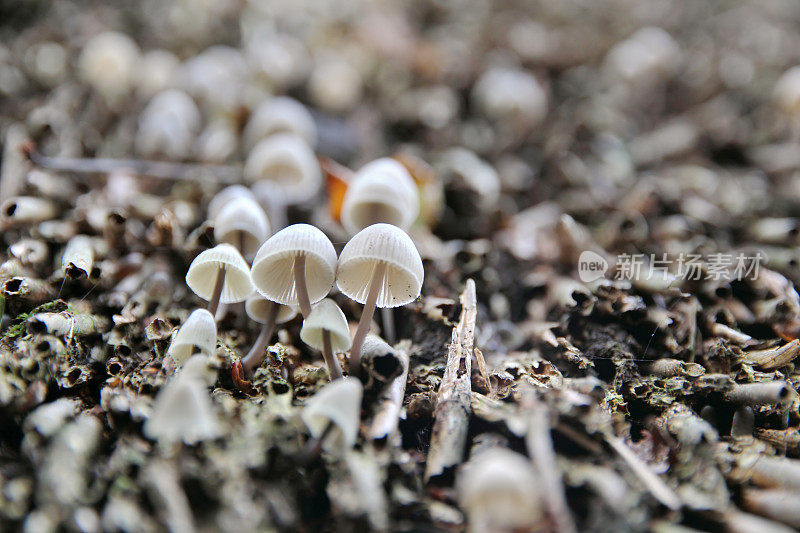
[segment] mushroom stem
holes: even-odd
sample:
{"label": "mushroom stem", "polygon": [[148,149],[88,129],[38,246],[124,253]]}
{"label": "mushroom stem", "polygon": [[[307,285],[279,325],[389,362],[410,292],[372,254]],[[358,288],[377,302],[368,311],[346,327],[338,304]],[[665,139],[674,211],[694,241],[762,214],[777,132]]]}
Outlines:
{"label": "mushroom stem", "polygon": [[211,314],[215,316],[219,305],[221,296],[224,285],[225,277],[225,266],[220,266],[215,283],[214,290],[208,305],[208,309]]}
{"label": "mushroom stem", "polygon": [[396,333],[394,317],[394,310],[390,308],[381,308],[383,335],[384,339],[392,346],[396,341]]}
{"label": "mushroom stem", "polygon": [[242,365],[246,375],[250,375],[256,367],[262,363],[266,354],[265,350],[274,331],[279,309],[279,305],[270,301],[270,308],[265,322],[262,326],[259,335],[254,344],[248,353],[242,360]]}
{"label": "mushroom stem", "polygon": [[324,441],[334,428],[334,424],[330,421],[318,438],[311,438],[306,444],[303,455],[303,459],[306,464],[308,464],[319,456],[322,450],[322,446]]}
{"label": "mushroom stem", "polygon": [[376,308],[376,304],[380,289],[383,283],[386,269],[386,263],[382,261],[375,266],[370,283],[369,290],[362,314],[354,337],[350,353],[349,367],[351,376],[359,376],[361,363],[361,351],[364,340],[369,330],[373,315]]}
{"label": "mushroom stem", "polygon": [[307,318],[311,311],[311,308],[305,276],[305,254],[301,253],[296,256],[293,270],[294,276],[295,286],[298,298],[300,310],[304,318]]}
{"label": "mushroom stem", "polygon": [[330,376],[332,381],[343,377],[342,371],[338,361],[332,349],[330,332],[326,329],[322,331],[323,349],[323,356],[328,367]]}

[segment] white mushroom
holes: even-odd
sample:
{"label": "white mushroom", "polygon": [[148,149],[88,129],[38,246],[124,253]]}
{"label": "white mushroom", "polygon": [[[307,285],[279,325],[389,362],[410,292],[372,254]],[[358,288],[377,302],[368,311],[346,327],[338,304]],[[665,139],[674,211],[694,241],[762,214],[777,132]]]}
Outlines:
{"label": "white mushroom", "polygon": [[83,80],[97,91],[111,104],[115,104],[130,91],[135,78],[139,57],[139,49],[135,42],[128,36],[119,32],[110,31],[98,34],[87,41],[81,52],[78,66],[80,74]]}
{"label": "white mushroom", "polygon": [[298,311],[296,306],[282,305],[267,299],[259,294],[254,294],[246,300],[245,308],[248,315],[252,320],[262,324],[259,336],[248,353],[241,361],[244,371],[249,374],[262,363],[266,355],[266,348],[274,330],[275,325],[287,322],[296,316]]}
{"label": "white mushroom", "polygon": [[256,290],[266,298],[281,304],[299,306],[305,318],[311,311],[311,305],[325,297],[332,287],[336,270],[336,252],[328,237],[318,229],[307,224],[295,224],[281,230],[268,239],[257,252],[251,271]]}
{"label": "white mushroom", "polygon": [[277,184],[282,190],[287,201],[299,203],[308,200],[316,195],[322,184],[322,173],[317,159],[312,149],[304,139],[296,135],[288,133],[280,133],[271,136],[257,143],[250,152],[245,163],[244,172],[244,177],[247,182],[252,184],[264,180],[268,180]]}
{"label": "white mushroom", "polygon": [[204,309],[195,309],[190,315],[174,336],[167,352],[168,356],[178,364],[182,364],[188,360],[194,351],[198,351],[203,354],[210,355],[216,351],[217,333],[216,324],[212,314]]}
{"label": "white mushroom", "polygon": [[506,449],[499,448],[486,450],[477,454],[463,466],[458,475],[456,483],[459,505],[468,514],[470,531],[495,531],[528,530],[535,527],[542,518],[542,508],[538,477],[530,462],[525,456]]}
{"label": "white mushroom", "polygon": [[253,292],[253,287],[248,266],[244,259],[236,248],[228,244],[219,244],[213,248],[203,251],[194,259],[189,268],[186,277],[186,282],[192,291],[200,297],[209,301],[209,311],[215,315],[219,303],[233,303],[243,301]]}
{"label": "white mushroom", "polygon": [[170,444],[181,442],[191,445],[203,440],[208,440],[220,436],[220,427],[204,380],[193,372],[183,371],[163,387],[156,397],[153,412],[146,422],[143,429],[146,436],[163,444]]}
{"label": "white mushroom", "polygon": [[200,111],[190,96],[178,89],[169,89],[159,93],[153,97],[140,115],[135,142],[137,152],[146,156],[164,155],[172,159],[183,159],[190,155],[192,147],[201,125]]}
{"label": "white mushroom", "polygon": [[246,197],[238,197],[226,203],[214,219],[214,238],[219,243],[228,243],[236,246],[245,257],[252,257],[259,247],[267,238],[271,232],[270,223],[264,211],[254,199]]}
{"label": "white mushroom", "polygon": [[381,223],[391,224],[407,230],[415,220],[419,212],[419,191],[410,174],[400,162],[390,158],[381,158],[367,164],[357,172],[348,187],[342,205],[341,219],[346,230],[353,234],[372,224]]}
{"label": "white mushroom", "polygon": [[240,185],[232,185],[223,189],[214,196],[210,201],[207,208],[207,218],[211,220],[215,219],[219,213],[226,204],[235,199],[244,197],[247,198],[254,199],[255,197],[248,187]]}
{"label": "white mushroom", "polygon": [[339,258],[336,283],[340,291],[350,298],[365,305],[353,342],[350,357],[350,375],[358,375],[360,371],[361,348],[371,322],[376,307],[387,308],[401,306],[411,302],[420,295],[424,274],[421,258],[411,239],[403,230],[388,224],[375,224],[360,231],[346,244]]}
{"label": "white mushroom", "polygon": [[301,418],[311,432],[312,437],[321,441],[322,446],[327,452],[341,455],[355,444],[359,432],[361,403],[363,388],[361,382],[354,378],[343,378],[335,380],[324,386],[308,400],[301,413]]}
{"label": "white mushroom", "polygon": [[348,351],[352,344],[347,319],[338,305],[332,300],[326,298],[317,303],[304,321],[300,334],[301,339],[310,346],[322,351],[326,363],[332,380],[338,379],[343,376],[335,353]]}
{"label": "white mushroom", "polygon": [[289,133],[294,134],[302,138],[312,147],[316,144],[317,134],[316,125],[310,113],[306,107],[295,99],[288,97],[275,97],[264,102],[256,108],[248,121],[243,133],[244,144],[246,149],[250,150],[260,141],[272,135],[279,133]]}
{"label": "white mushroom", "polygon": [[547,113],[547,95],[542,85],[531,73],[522,70],[494,67],[487,70],[475,83],[471,97],[476,106],[489,118],[499,121],[509,121],[529,127],[537,126],[545,117]]}

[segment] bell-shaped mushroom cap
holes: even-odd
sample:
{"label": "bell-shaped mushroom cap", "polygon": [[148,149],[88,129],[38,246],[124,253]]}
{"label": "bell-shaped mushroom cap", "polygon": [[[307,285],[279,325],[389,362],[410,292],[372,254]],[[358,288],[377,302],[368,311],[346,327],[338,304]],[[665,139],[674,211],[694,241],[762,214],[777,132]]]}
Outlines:
{"label": "bell-shaped mushroom cap", "polygon": [[269,314],[271,305],[278,305],[279,308],[275,323],[279,324],[287,322],[296,316],[298,312],[297,306],[279,304],[267,299],[257,293],[250,296],[246,301],[245,308],[246,312],[251,319],[259,323],[265,323]]}
{"label": "bell-shaped mushroom cap", "polygon": [[331,345],[333,352],[343,352],[349,350],[352,344],[349,327],[344,313],[333,300],[326,298],[315,305],[308,317],[304,320],[300,335],[301,339],[307,344],[319,350],[323,350],[323,329],[330,333]]}
{"label": "bell-shaped mushroom cap", "polygon": [[210,360],[209,356],[204,354],[195,354],[190,357],[182,366],[178,375],[178,379],[194,379],[198,380],[208,387],[213,386],[217,379],[217,371],[209,365]]}
{"label": "bell-shaped mushroom cap", "polygon": [[301,202],[309,199],[316,195],[322,183],[322,175],[318,161],[312,149],[305,140],[294,134],[283,133],[274,135],[262,140],[250,151],[244,167],[244,178],[249,183],[253,183],[263,180],[270,180],[281,186],[288,201],[295,202]]}
{"label": "bell-shaped mushroom cap", "polygon": [[530,461],[522,455],[506,449],[498,448],[484,451],[477,454],[461,468],[456,483],[459,505],[465,510],[476,530],[499,531],[532,528],[542,517],[541,495],[536,473]]}
{"label": "bell-shaped mushroom cap", "polygon": [[223,189],[214,196],[209,202],[207,210],[207,218],[211,220],[215,219],[222,209],[231,201],[238,198],[246,198],[255,199],[254,195],[249,188],[241,185],[232,185]]}
{"label": "bell-shaped mushroom cap", "polygon": [[366,301],[373,270],[380,261],[386,263],[386,270],[376,305],[381,308],[401,306],[411,302],[420,295],[424,274],[421,258],[410,237],[398,227],[383,223],[369,226],[358,233],[346,244],[339,258],[336,284],[340,291],[350,298],[362,304]]}
{"label": "bell-shaped mushroom cap", "polygon": [[774,98],[779,107],[784,111],[791,114],[796,114],[800,109],[800,66],[795,66],[788,69],[778,80],[774,89]]}
{"label": "bell-shaped mushroom cap", "polygon": [[127,92],[135,80],[140,51],[137,45],[128,35],[118,32],[110,31],[96,35],[87,41],[81,53],[78,66],[80,75],[84,81],[99,91],[107,98],[116,98]]}
{"label": "bell-shaped mushroom cap", "polygon": [[311,146],[316,145],[317,132],[316,125],[311,114],[305,106],[291,97],[281,96],[267,100],[258,106],[250,117],[243,133],[244,144],[247,150],[251,149],[261,140],[278,133],[292,133],[301,137]]}
{"label": "bell-shaped mushroom cap", "polygon": [[413,223],[419,213],[419,192],[412,177],[402,164],[392,158],[380,158],[362,167],[356,174],[353,181],[349,185],[343,201],[341,218],[345,229],[352,234],[372,224],[379,223],[390,223],[405,230]]}
{"label": "bell-shaped mushroom cap", "polygon": [[214,220],[214,238],[219,243],[227,243],[238,246],[240,235],[244,235],[242,254],[252,257],[259,247],[267,238],[271,232],[270,223],[264,211],[254,199],[245,197],[237,197],[226,203]]}
{"label": "bell-shaped mushroom cap", "polygon": [[144,432],[146,436],[163,444],[169,444],[182,441],[190,445],[200,441],[215,438],[220,435],[219,424],[213,409],[213,405],[204,382],[192,377],[178,375],[163,388],[156,397],[153,412],[144,425]]}
{"label": "bell-shaped mushroom cap", "polygon": [[213,354],[216,348],[217,334],[216,323],[213,316],[207,309],[195,309],[190,315],[174,336],[167,352],[178,364],[182,364],[188,360],[195,348],[207,355]]}
{"label": "bell-shaped mushroom cap", "polygon": [[194,259],[189,268],[186,277],[186,282],[193,292],[202,298],[208,300],[212,297],[219,269],[225,266],[225,274],[223,287],[220,299],[220,303],[233,303],[245,300],[254,291],[247,263],[237,249],[229,244],[219,244],[213,248],[203,251]]}
{"label": "bell-shaped mushroom cap", "polygon": [[286,305],[299,305],[298,298],[294,282],[293,267],[296,255],[305,254],[305,276],[310,302],[314,303],[325,297],[332,287],[336,270],[336,252],[328,237],[316,227],[306,224],[294,224],[283,229],[272,236],[259,249],[253,262],[252,277],[257,291],[268,299]]}
{"label": "bell-shaped mushroom cap", "polygon": [[361,382],[355,378],[345,377],[324,385],[318,392],[308,399],[301,413],[301,418],[309,429],[313,437],[318,438],[324,433],[329,424],[333,424],[333,429],[322,443],[323,449],[331,453],[341,454],[352,447],[357,439],[360,423],[361,400],[363,389]]}

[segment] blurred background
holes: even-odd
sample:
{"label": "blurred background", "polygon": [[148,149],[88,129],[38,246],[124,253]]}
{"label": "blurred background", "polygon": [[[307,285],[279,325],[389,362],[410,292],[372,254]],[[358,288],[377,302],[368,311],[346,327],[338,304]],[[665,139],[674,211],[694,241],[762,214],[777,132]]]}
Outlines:
{"label": "blurred background", "polygon": [[[800,5],[793,1],[683,2],[611,0],[347,2],[335,0],[294,2],[209,0],[162,2],[48,2],[28,0],[0,3],[0,126],[5,134],[12,122],[22,124],[43,155],[94,157],[130,157],[225,164],[243,163],[260,138],[283,128],[303,136],[316,153],[354,169],[379,156],[401,154],[431,186],[423,216],[441,240],[487,238],[521,260],[550,259],[558,247],[549,242],[562,214],[586,228],[605,251],[656,253],[728,251],[753,245],[768,254],[771,266],[797,282],[800,270],[795,246],[798,242],[800,131]],[[276,96],[287,96],[277,111],[265,110]]]}

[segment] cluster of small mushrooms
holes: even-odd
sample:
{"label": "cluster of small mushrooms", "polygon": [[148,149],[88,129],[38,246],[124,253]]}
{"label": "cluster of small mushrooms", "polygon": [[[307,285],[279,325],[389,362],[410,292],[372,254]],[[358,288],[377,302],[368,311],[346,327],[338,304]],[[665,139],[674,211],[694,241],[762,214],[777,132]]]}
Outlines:
{"label": "cluster of small mushrooms", "polygon": [[[411,175],[399,161],[385,157],[364,165],[354,176],[342,203],[342,223],[352,237],[337,256],[333,243],[319,228],[308,224],[292,224],[272,234],[269,217],[250,188],[236,184],[223,189],[210,201],[207,214],[217,245],[198,254],[189,266],[185,281],[194,294],[208,302],[207,307],[195,309],[174,336],[161,367],[169,374],[178,366],[184,367],[172,387],[166,387],[158,404],[176,402],[174,387],[186,387],[185,374],[196,376],[203,360],[217,350],[217,317],[221,305],[242,303],[248,317],[261,324],[260,332],[251,349],[233,366],[234,382],[244,383],[267,358],[267,349],[277,324],[287,322],[299,313],[304,317],[300,337],[307,345],[322,352],[331,380],[337,381],[311,399],[303,417],[313,436],[338,449],[354,444],[362,389],[360,380],[361,351],[377,307],[386,310],[413,302],[420,295],[424,274],[421,257],[406,230],[415,220],[419,211],[419,192]],[[273,135],[255,148],[246,168],[251,172],[301,176],[308,173],[301,165],[306,161],[304,140],[286,133]],[[352,339],[345,313],[328,295],[335,284],[340,293],[365,306]],[[205,416],[198,414],[192,417],[205,430],[188,435],[189,440],[217,435],[213,425]],[[348,377],[344,377],[337,354],[349,351]],[[332,394],[338,407],[334,413],[321,407],[329,404]],[[187,433],[176,432],[175,436],[187,441]],[[384,315],[384,325],[391,321],[391,311]]]}

